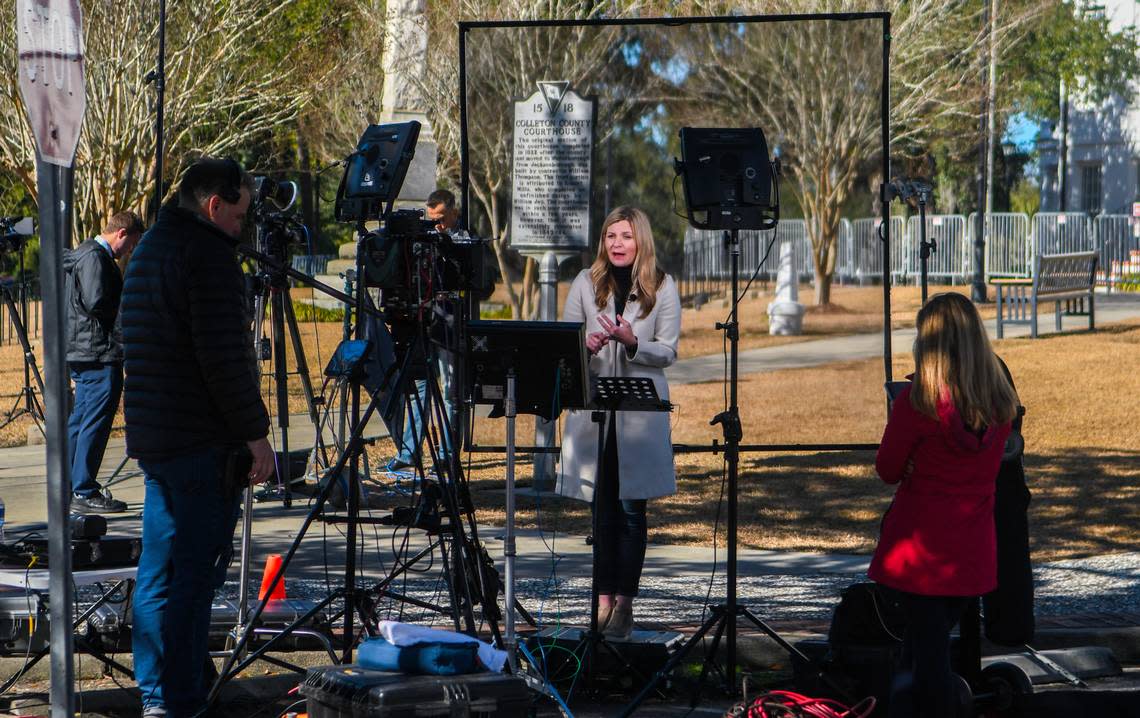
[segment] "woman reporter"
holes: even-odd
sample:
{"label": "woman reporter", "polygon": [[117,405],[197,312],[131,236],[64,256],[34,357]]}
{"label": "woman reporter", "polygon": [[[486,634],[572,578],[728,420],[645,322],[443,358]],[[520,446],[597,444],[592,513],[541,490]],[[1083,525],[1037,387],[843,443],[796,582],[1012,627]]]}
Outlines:
{"label": "woman reporter", "polygon": [[935,294],[917,314],[913,383],[895,399],[876,459],[876,470],[884,482],[898,485],[893,502],[882,521],[880,539],[867,574],[876,582],[900,591],[908,621],[902,661],[913,671],[913,688],[903,691],[897,684],[891,702],[889,716],[954,716],[958,702],[949,658],[949,636],[969,598],[991,592],[997,584],[994,502],[995,482],[1006,439],[1018,409],[1018,398],[991,347],[982,320],[973,304],[961,294]]}
{"label": "woman reporter", "polygon": [[[598,477],[598,428],[587,411],[568,411],[564,424],[558,490],[565,496],[595,503],[596,521],[597,588],[599,595],[599,628],[610,638],[627,639],[633,629],[632,603],[638,592],[647,539],[646,500],[676,493],[669,413],[660,412],[616,412],[616,422],[607,421],[602,469]],[[668,386],[663,370],[676,361],[681,316],[679,295],[674,280],[658,268],[649,219],[641,209],[625,206],[614,209],[604,220],[596,260],[575,278],[567,298],[562,320],[585,323],[592,376],[651,377],[661,399],[668,399]]]}

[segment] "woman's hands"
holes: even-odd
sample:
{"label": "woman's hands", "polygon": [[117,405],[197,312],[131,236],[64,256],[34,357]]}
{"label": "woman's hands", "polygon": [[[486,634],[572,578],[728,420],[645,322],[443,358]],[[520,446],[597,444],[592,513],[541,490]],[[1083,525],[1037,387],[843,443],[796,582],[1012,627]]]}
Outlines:
{"label": "woman's hands", "polygon": [[604,314],[598,314],[598,320],[608,337],[614,339],[630,349],[636,347],[638,338],[634,335],[631,324],[620,315],[617,316],[616,322]]}
{"label": "woman's hands", "polygon": [[609,342],[609,335],[604,332],[594,332],[587,335],[586,340],[586,346],[590,355],[595,355]]}

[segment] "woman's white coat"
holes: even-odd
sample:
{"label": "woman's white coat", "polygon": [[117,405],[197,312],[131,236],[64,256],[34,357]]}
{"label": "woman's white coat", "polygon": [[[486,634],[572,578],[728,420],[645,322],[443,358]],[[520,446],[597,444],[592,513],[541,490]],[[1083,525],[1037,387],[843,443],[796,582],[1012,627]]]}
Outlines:
{"label": "woman's white coat", "polygon": [[[591,376],[647,377],[652,379],[661,398],[668,399],[669,391],[664,369],[676,361],[681,319],[681,308],[676,283],[667,275],[658,288],[655,305],[645,318],[640,317],[641,303],[635,298],[627,300],[622,316],[629,322],[638,341],[636,352],[631,356],[619,342],[612,340],[588,361]],[[621,499],[647,499],[676,493],[676,485],[671,436],[671,414],[666,412],[618,412],[616,427]],[[572,410],[564,413],[558,484],[561,495],[591,502],[596,481],[598,454],[598,425],[592,421],[590,411]],[[603,331],[599,321],[594,290],[588,267],[576,277],[569,291],[563,315],[563,321],[584,322],[586,334]],[[616,311],[612,295],[604,311],[611,319]]]}

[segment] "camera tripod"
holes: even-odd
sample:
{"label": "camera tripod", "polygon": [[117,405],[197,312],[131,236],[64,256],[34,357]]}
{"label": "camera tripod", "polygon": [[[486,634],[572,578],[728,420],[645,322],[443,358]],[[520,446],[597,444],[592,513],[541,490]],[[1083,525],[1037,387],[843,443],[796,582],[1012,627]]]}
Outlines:
{"label": "camera tripod", "polygon": [[[23,354],[23,384],[14,404],[0,422],[1,429],[25,415],[30,416],[40,433],[44,434],[44,410],[39,397],[44,395],[44,382],[28,337],[25,320],[27,314],[26,291],[22,285],[20,294],[23,313],[18,306],[8,285],[0,284],[0,294],[6,307]],[[20,276],[23,277],[23,256],[20,252]]]}
{"label": "camera tripod", "polygon": [[[351,381],[352,427],[335,464],[329,469],[310,510],[263,597],[245,621],[246,630],[239,635],[210,693],[210,703],[217,699],[221,686],[262,656],[280,640],[293,633],[335,601],[343,601],[342,661],[351,660],[357,618],[367,628],[375,618],[376,599],[385,596],[427,609],[448,612],[444,608],[391,592],[388,587],[414,564],[441,546],[453,622],[455,628],[474,635],[477,628],[473,607],[482,604],[482,619],[499,641],[497,594],[500,582],[492,578],[493,565],[479,547],[473,507],[455,450],[445,463],[439,451],[441,433],[453,447],[458,445],[446,414],[434,362],[427,361],[428,327],[419,327],[399,366],[393,362],[384,369],[379,391],[370,381],[370,398],[361,412],[360,400],[365,360],[372,345],[341,371]],[[428,393],[420,409],[425,421],[434,420],[437,431],[425,431],[430,455],[438,476],[438,496],[448,523],[439,523],[438,537],[429,539],[428,547],[396,567],[384,579],[369,589],[358,588],[356,575],[357,527],[366,524],[397,524],[399,516],[375,518],[359,516],[361,490],[358,469],[366,444],[362,433],[382,403],[390,405],[392,396],[399,396],[411,378],[409,369],[418,356],[426,368]],[[256,625],[313,521],[345,524],[346,546],[344,584],[255,650],[246,653]],[[364,316],[385,321],[384,315],[370,305],[366,290],[359,283],[355,299],[286,266],[258,251],[239,245],[240,253],[356,307],[356,344],[368,344],[363,339]],[[332,518],[323,511],[342,476],[347,478],[347,514]],[[431,516],[432,510],[416,507],[406,525],[410,531],[417,514]],[[429,486],[422,460],[416,462],[421,486]],[[357,277],[361,276],[362,251],[358,251]],[[342,349],[353,342],[343,342],[330,366],[337,361]],[[405,401],[419,401],[418,396],[408,396]],[[422,505],[430,500],[421,496]]]}

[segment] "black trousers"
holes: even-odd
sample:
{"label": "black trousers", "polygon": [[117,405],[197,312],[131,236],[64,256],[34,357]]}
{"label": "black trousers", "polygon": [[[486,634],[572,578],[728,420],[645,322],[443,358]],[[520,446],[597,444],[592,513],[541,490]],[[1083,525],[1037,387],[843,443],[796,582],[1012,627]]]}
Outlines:
{"label": "black trousers", "polygon": [[903,644],[902,671],[910,670],[911,682],[896,681],[889,703],[889,718],[953,718],[958,715],[958,695],[950,655],[950,632],[959,620],[969,599],[965,597],[935,597],[899,592],[908,622]]}
{"label": "black trousers", "polygon": [[632,597],[637,595],[643,566],[647,540],[646,500],[620,500],[620,482],[615,431],[611,423],[606,439],[602,469],[595,492],[594,509],[596,516],[595,546],[597,554],[597,573],[595,578],[599,594],[618,594]]}

